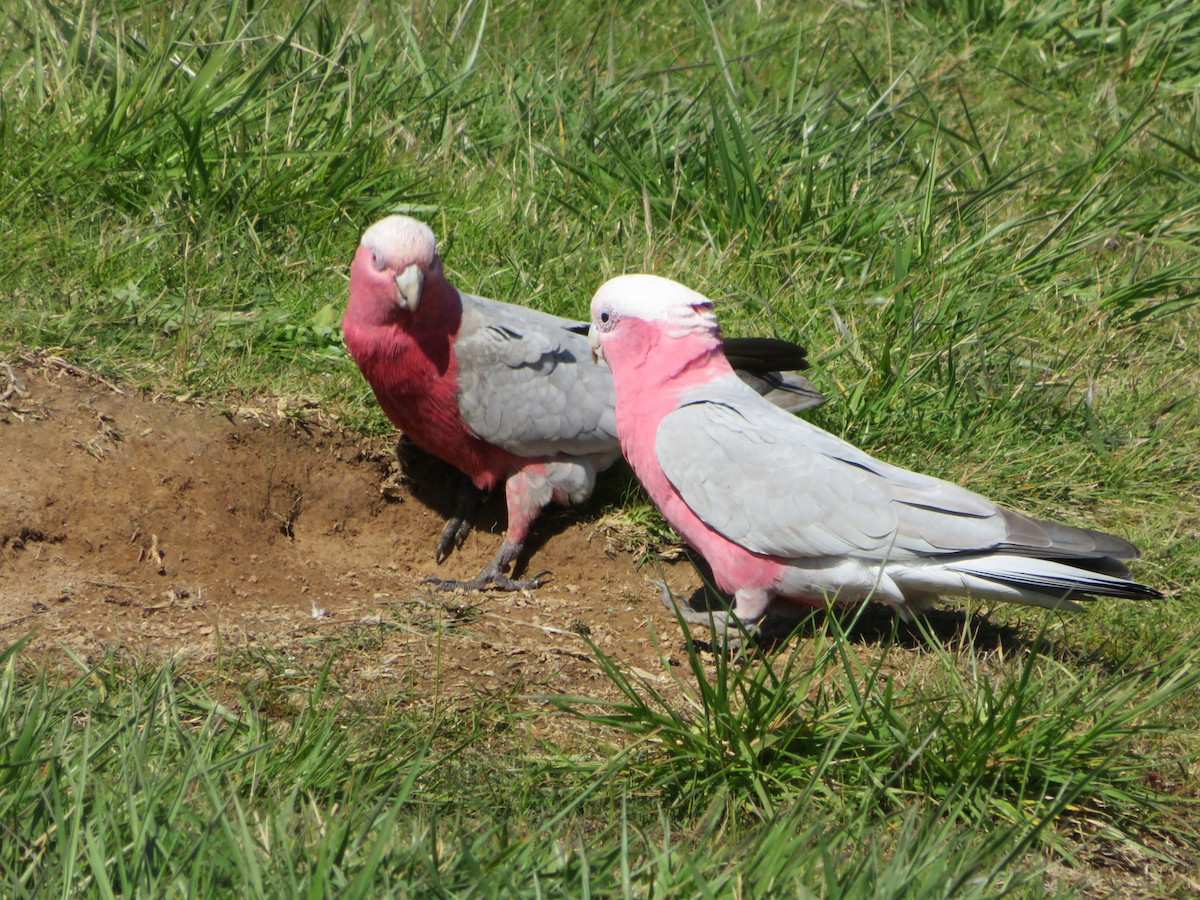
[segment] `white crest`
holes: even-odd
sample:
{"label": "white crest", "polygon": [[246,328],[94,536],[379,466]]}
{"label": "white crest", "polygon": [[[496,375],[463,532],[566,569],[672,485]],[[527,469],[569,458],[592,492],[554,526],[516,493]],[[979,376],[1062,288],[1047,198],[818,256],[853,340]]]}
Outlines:
{"label": "white crest", "polygon": [[700,332],[713,332],[719,328],[711,299],[673,280],[649,274],[629,274],[615,277],[603,284],[594,296],[591,307],[594,318],[604,309],[619,316],[665,323],[664,332],[672,338]]}

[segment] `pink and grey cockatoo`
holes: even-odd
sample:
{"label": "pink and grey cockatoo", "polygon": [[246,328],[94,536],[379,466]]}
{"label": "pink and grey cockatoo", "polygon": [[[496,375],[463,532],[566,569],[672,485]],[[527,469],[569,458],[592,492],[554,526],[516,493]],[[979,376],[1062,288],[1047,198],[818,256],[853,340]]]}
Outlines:
{"label": "pink and grey cockatoo", "polygon": [[[733,609],[712,617],[718,632],[727,632],[734,617],[752,633],[772,603],[850,604],[874,597],[907,618],[941,595],[964,595],[1058,609],[1078,609],[1071,599],[1090,595],[1158,599],[1159,591],[1131,580],[1123,561],[1139,555],[1132,543],[1106,533],[1039,520],[1006,508],[957,485],[882,462],[829,433],[765,402],[737,379],[723,353],[712,302],[674,281],[648,275],[624,275],[606,282],[593,297],[589,340],[613,371],[616,389],[617,431],[626,460],[666,519],[710,565],[717,587],[733,596]],[[708,623],[710,618],[684,612],[687,620]]]}
{"label": "pink and grey cockatoo", "polygon": [[[460,488],[457,508],[438,540],[435,557],[439,563],[467,537],[479,494],[504,482],[508,511],[507,532],[497,553],[477,577],[468,581],[429,579],[442,588],[525,588],[536,586],[540,573],[522,582],[508,575],[539,512],[550,503],[574,504],[590,497],[597,474],[619,458],[611,372],[592,358],[586,335],[588,324],[461,292],[446,279],[433,232],[425,224],[404,216],[390,216],[366,229],[351,265],[349,300],[343,322],[345,343],[390,420],[417,445],[462,471],[468,478]],[[792,410],[815,405],[824,399],[807,380],[786,370],[805,367],[804,349],[780,339],[730,340],[729,353],[758,391]]]}

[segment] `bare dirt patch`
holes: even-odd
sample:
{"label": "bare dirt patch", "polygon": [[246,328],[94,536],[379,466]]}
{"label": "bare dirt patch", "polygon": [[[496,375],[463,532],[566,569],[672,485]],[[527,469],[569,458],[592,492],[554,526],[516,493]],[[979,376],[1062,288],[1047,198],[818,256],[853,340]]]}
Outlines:
{"label": "bare dirt patch", "polygon": [[[691,596],[702,581],[686,560],[636,568],[632,554],[616,549],[597,502],[575,510],[551,510],[539,520],[527,550],[530,570],[551,572],[542,587],[528,592],[444,593],[420,582],[428,576],[472,577],[499,546],[504,521],[502,491],[484,505],[467,543],[439,567],[432,554],[445,519],[454,507],[459,473],[412,447],[398,463],[395,437],[370,439],[335,427],[315,409],[207,406],[123,388],[53,357],[32,353],[15,366],[0,361],[0,647],[30,632],[30,647],[48,661],[67,661],[67,651],[89,662],[114,651],[128,655],[169,654],[203,667],[231,649],[283,653],[301,678],[336,648],[341,687],[354,694],[401,683],[435,695],[530,688],[587,696],[612,696],[614,687],[598,668],[589,641],[643,677],[671,688],[662,663],[682,658],[682,634],[651,581],[664,578],[679,596]],[[916,630],[894,631],[891,613],[874,603],[844,622],[855,644],[891,643],[896,654],[886,665],[903,680],[920,667],[925,640]],[[1020,628],[953,610],[931,611],[925,623],[950,647],[968,639],[976,649],[1019,650],[1026,646]],[[767,635],[786,635],[794,625],[794,608],[763,624]]]}
{"label": "bare dirt patch", "polygon": [[[541,522],[533,567],[553,572],[545,586],[531,593],[443,594],[419,583],[427,575],[471,577],[495,551],[503,524],[501,497],[490,501],[464,547],[439,567],[432,552],[458,482],[452,472],[427,456],[411,460],[403,483],[380,492],[395,467],[394,440],[371,440],[277,410],[219,410],[121,388],[57,360],[41,358],[0,372],[0,486],[0,642],[32,631],[31,646],[52,659],[66,648],[87,660],[111,650],[170,653],[203,663],[228,648],[257,646],[297,653],[334,638],[358,649],[356,675],[365,680],[439,681],[442,690],[551,681],[558,690],[581,691],[600,676],[581,633],[636,667],[662,670],[649,622],[679,645],[674,621],[629,555],[612,551],[596,528],[596,511],[552,514]],[[689,566],[679,564],[670,575],[679,590],[698,583]]]}
{"label": "bare dirt patch", "polygon": [[[467,543],[439,567],[432,554],[443,524],[454,505],[459,473],[412,448],[398,465],[395,438],[373,439],[339,429],[313,409],[208,406],[124,388],[55,358],[33,353],[14,366],[0,361],[0,643],[31,632],[30,646],[51,660],[69,651],[89,661],[111,651],[172,654],[203,665],[228,649],[264,648],[313,661],[337,646],[344,687],[403,681],[453,693],[542,684],[559,692],[594,696],[612,688],[593,660],[589,640],[651,680],[663,682],[662,658],[681,655],[681,632],[651,582],[664,577],[681,597],[693,594],[701,580],[685,560],[637,569],[632,555],[614,548],[611,533],[599,522],[600,504],[548,512],[536,525],[527,550],[531,570],[552,573],[541,588],[524,593],[443,593],[420,583],[427,576],[471,577],[497,549],[505,521],[501,492],[484,505]],[[850,632],[867,645],[894,638],[891,614],[874,604],[856,618]],[[1017,630],[975,620],[970,638],[977,647],[1021,646]],[[931,612],[928,624],[951,645],[964,637],[966,621],[960,611]],[[785,635],[794,624],[786,615],[765,624],[765,632]],[[909,632],[900,643],[918,649],[924,640]]]}

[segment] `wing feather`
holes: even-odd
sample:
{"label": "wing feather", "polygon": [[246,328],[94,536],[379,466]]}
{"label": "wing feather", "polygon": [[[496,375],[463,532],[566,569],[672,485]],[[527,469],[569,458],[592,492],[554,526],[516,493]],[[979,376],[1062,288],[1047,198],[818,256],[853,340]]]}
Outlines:
{"label": "wing feather", "polygon": [[611,371],[593,361],[587,339],[576,331],[583,324],[534,310],[463,294],[463,320],[455,343],[460,411],[465,423],[477,436],[521,456],[605,454],[617,450]]}
{"label": "wing feather", "polygon": [[[694,512],[725,537],[755,552],[790,558],[842,555],[893,561],[945,554],[1018,551],[1007,522],[1013,513],[962,487],[884,463],[813,425],[772,407],[730,375],[684,393],[680,405],[663,419],[656,436],[657,459],[671,483]],[[1055,525],[1072,536],[1078,529]],[[1052,555],[1044,545],[1037,555]]]}

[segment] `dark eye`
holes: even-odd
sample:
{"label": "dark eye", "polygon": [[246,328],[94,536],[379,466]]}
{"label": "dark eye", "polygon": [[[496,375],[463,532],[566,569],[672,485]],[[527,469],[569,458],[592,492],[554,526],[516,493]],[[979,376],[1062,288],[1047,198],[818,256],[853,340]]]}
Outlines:
{"label": "dark eye", "polygon": [[602,324],[607,324],[610,319],[610,314],[606,311],[601,313],[599,319]]}

